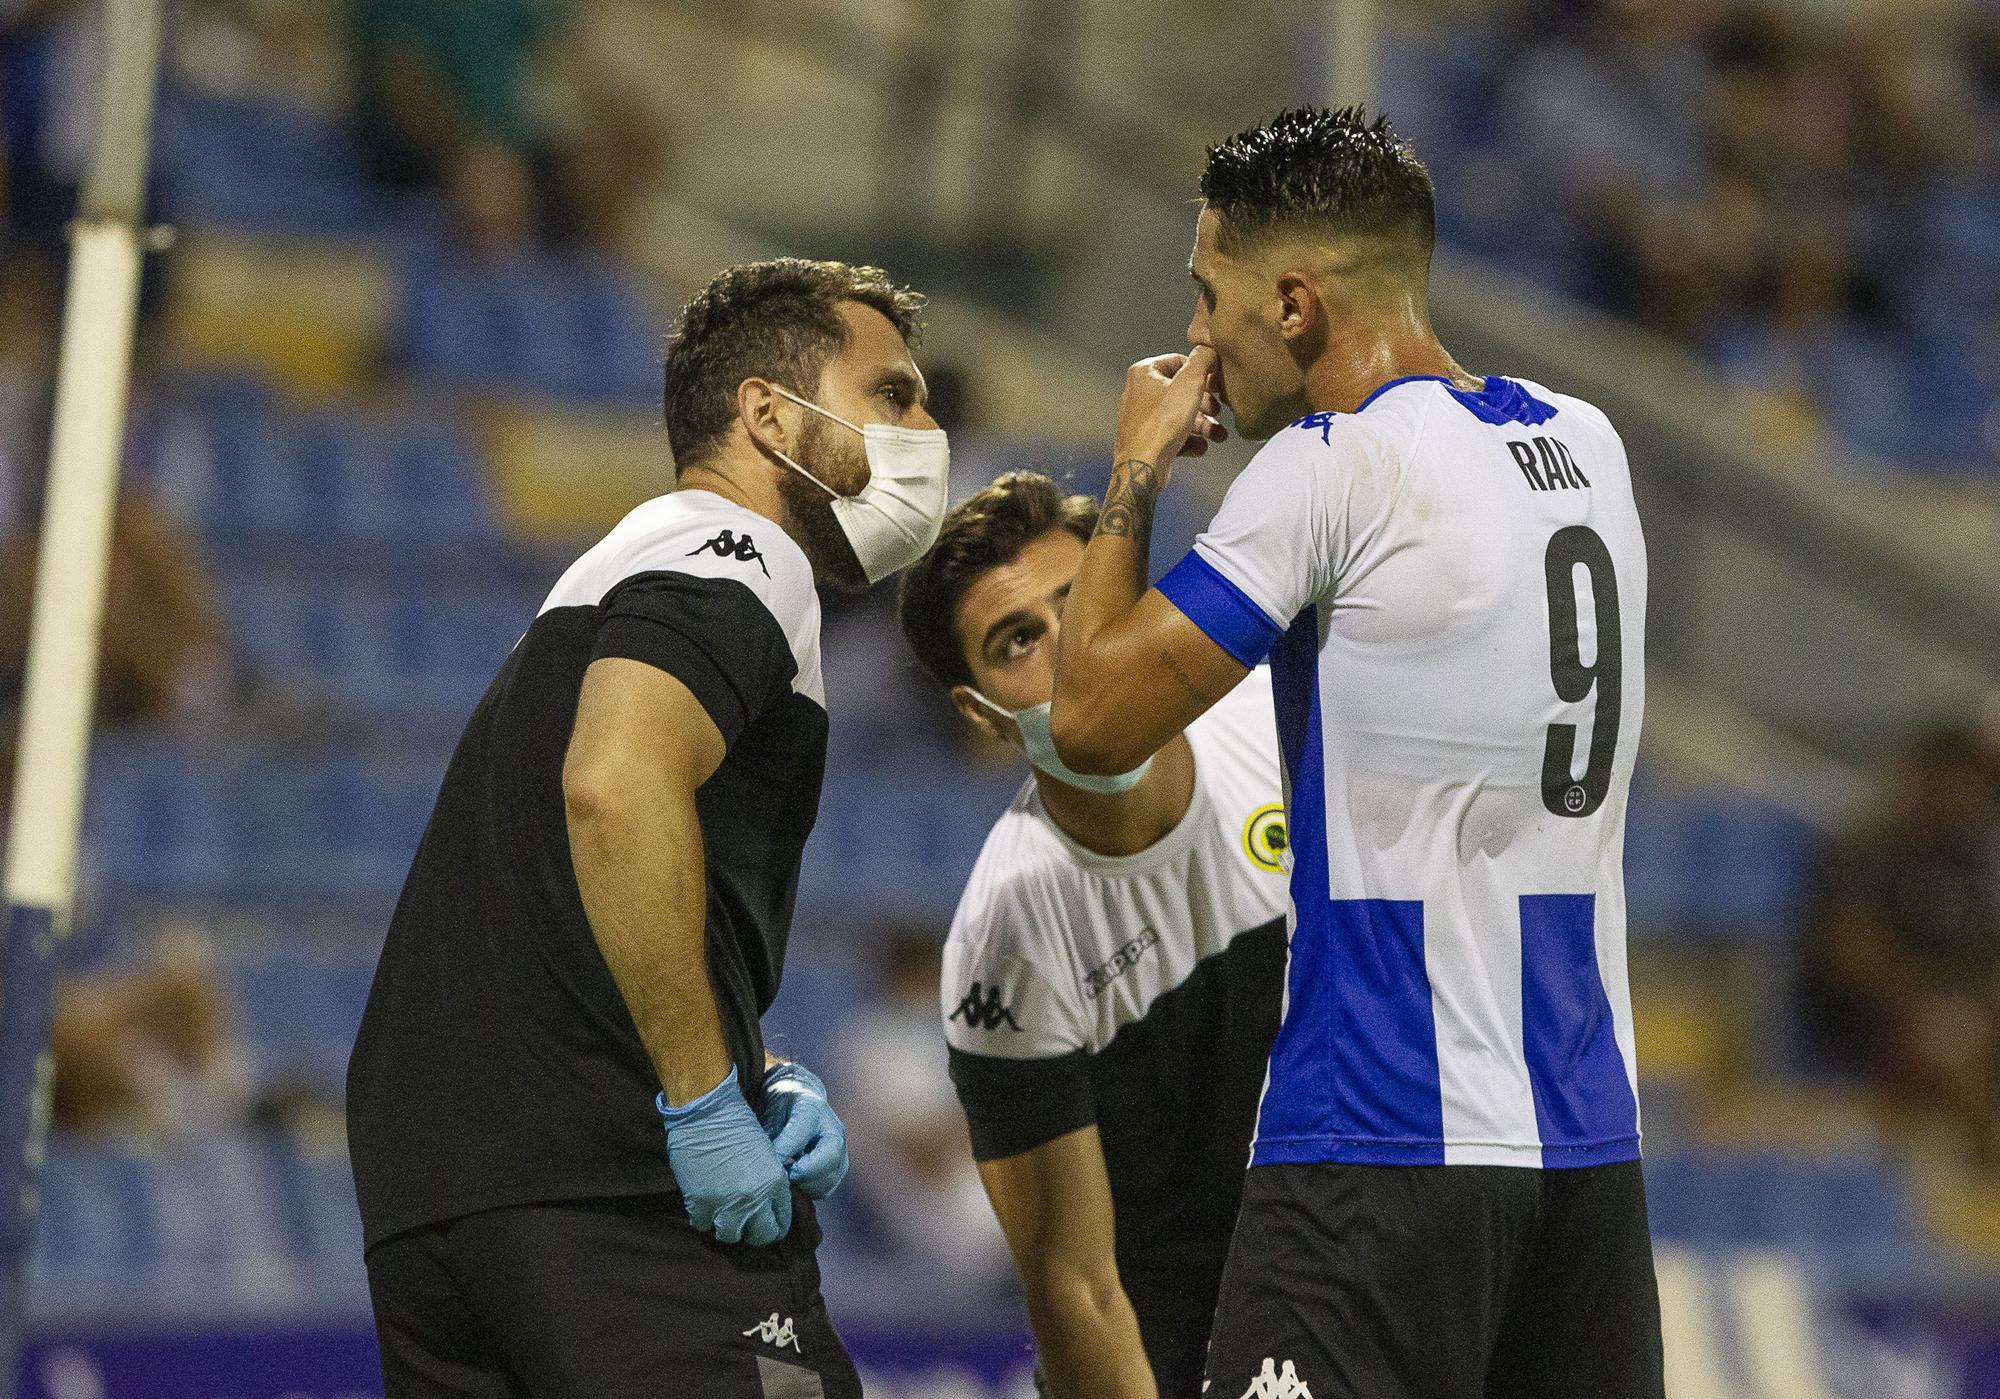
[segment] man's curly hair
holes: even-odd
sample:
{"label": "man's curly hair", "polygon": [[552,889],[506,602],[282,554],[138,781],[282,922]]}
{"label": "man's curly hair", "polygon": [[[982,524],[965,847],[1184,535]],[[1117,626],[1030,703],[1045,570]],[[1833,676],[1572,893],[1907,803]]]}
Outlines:
{"label": "man's curly hair", "polygon": [[848,300],[872,308],[890,320],[907,344],[916,344],[922,330],[919,316],[925,297],[893,282],[881,268],[833,261],[783,258],[734,266],[723,271],[682,308],[664,358],[664,415],[670,445],[677,464],[698,461],[715,450],[736,416],[736,392],[745,378],[765,378],[803,396],[813,396],[827,362],[846,348],[848,337],[839,306]]}
{"label": "man's curly hair", "polygon": [[1053,479],[1039,472],[1019,471],[1004,474],[951,510],[932,549],[903,575],[899,600],[899,621],[907,645],[925,670],[944,687],[973,683],[973,676],[957,631],[956,607],[967,590],[987,571],[1013,561],[1027,545],[1056,529],[1065,529],[1087,544],[1097,526],[1098,504],[1091,495],[1064,494]]}

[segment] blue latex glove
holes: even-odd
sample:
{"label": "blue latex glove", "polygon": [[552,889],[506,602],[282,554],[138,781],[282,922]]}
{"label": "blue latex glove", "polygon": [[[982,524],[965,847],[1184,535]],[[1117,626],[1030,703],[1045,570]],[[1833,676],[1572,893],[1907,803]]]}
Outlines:
{"label": "blue latex glove", "polygon": [[764,1076],[765,1105],[761,1114],[763,1127],[771,1139],[774,1152],[788,1167],[789,1179],[814,1199],[824,1199],[840,1184],[849,1166],[843,1126],[828,1102],[824,1084],[815,1074],[798,1064],[786,1063],[773,1066]]}
{"label": "blue latex glove", "polygon": [[726,1243],[744,1242],[759,1246],[775,1243],[790,1231],[793,1204],[785,1167],[740,1090],[735,1068],[714,1088],[679,1108],[669,1106],[662,1092],[655,1100],[664,1122],[670,1162],[694,1227]]}

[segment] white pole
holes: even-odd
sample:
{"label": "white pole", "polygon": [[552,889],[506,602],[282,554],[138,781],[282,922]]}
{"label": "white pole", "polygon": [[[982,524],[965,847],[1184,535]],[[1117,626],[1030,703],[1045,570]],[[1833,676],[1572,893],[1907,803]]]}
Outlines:
{"label": "white pole", "polygon": [[5,875],[8,915],[0,981],[0,1399],[12,1399],[19,1385],[26,1269],[32,1246],[47,1095],[55,950],[68,925],[74,893],[89,737],[144,236],[141,206],[151,138],[160,26],[159,0],[103,0],[104,66],[95,144],[72,238],[68,291],[30,635],[21,733]]}
{"label": "white pole", "polygon": [[1334,0],[1325,33],[1326,103],[1335,108],[1359,104],[1373,109],[1376,99],[1376,55],[1379,27],[1378,0]]}

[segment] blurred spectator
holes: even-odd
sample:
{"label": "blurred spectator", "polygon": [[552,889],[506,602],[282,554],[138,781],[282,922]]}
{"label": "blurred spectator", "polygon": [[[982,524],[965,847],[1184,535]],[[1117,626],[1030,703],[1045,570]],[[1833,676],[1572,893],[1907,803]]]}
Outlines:
{"label": "blurred spectator", "polygon": [[611,248],[625,238],[633,206],[665,165],[666,139],[651,109],[575,58],[580,49],[563,43],[571,10],[566,0],[353,0],[362,131],[376,177],[389,187],[442,189],[458,209],[460,221],[481,232],[496,217],[510,229],[525,219],[549,238]]}
{"label": "blurred spectator", "polygon": [[69,977],[58,986],[53,1029],[52,1124],[57,1130],[173,1142],[209,1135],[241,1124],[247,1110],[247,1080],[207,945],[198,933],[181,930],[163,939],[150,964],[136,970]]}
{"label": "blurred spectator", "polygon": [[[0,251],[16,269],[22,254],[50,260],[58,270],[67,263],[67,230],[75,216],[96,133],[105,45],[98,27],[102,11],[96,0],[0,0],[0,168],[4,182],[4,236],[0,236]],[[143,257],[139,304],[142,318],[156,312],[161,294],[159,253],[154,249]],[[149,167],[145,207],[160,207],[160,170]]]}
{"label": "blurred spectator", "polygon": [[526,253],[538,243],[540,235],[538,197],[531,171],[520,158],[503,147],[483,143],[466,149],[445,174],[445,192],[459,251],[475,263],[500,263]]}
{"label": "blurred spectator", "polygon": [[1577,201],[1590,204],[1614,190],[1691,194],[1702,177],[1705,157],[1704,118],[1714,76],[1703,49],[1712,7],[1697,0],[1598,0],[1590,5],[1566,6],[1543,22],[1545,41],[1535,44],[1514,73],[1507,116],[1527,165],[1545,181],[1564,186]]}
{"label": "blurred spectator", "polygon": [[[219,602],[199,545],[138,486],[127,483],[121,490],[113,524],[98,683],[98,714],[102,723],[215,722],[242,683],[228,648]],[[53,260],[38,253],[18,253],[0,264],[0,476],[6,483],[0,491],[0,781],[10,788],[8,755],[25,673],[37,552],[41,489],[53,410],[54,368],[63,305]]]}
{"label": "blurred spectator", "polygon": [[1835,845],[1820,867],[1806,941],[1803,989],[1807,1026],[1823,1052],[1842,1067],[1872,1075],[1897,1113],[1942,1116],[1960,1136],[1974,1163],[2000,1171],[2000,756],[1971,728],[1942,727],[1914,738],[1888,771],[1876,813]]}
{"label": "blurred spectator", "polygon": [[1867,304],[1851,244],[1836,224],[1816,223],[1790,231],[1780,239],[1750,308],[1724,319],[1709,343],[1710,354],[1724,375],[1800,421],[1823,412],[1837,431],[1860,447],[1899,456],[1915,419],[1903,390],[1903,371],[1897,346],[1861,313]]}
{"label": "blurred spectator", "polygon": [[[1778,440],[1803,441],[1823,428],[1876,455],[1928,465],[2000,457],[1983,428],[2000,396],[2000,141],[2000,23],[1992,6],[1955,7],[1945,15],[1700,0],[1533,0],[1502,21],[1479,61],[1501,77],[1490,124],[1468,120],[1458,140],[1482,146],[1499,168],[1524,170],[1522,197],[1493,203],[1480,178],[1447,186],[1444,225],[1522,271],[1704,353],[1745,390]],[[1408,66],[1434,83],[1467,84],[1464,53],[1432,38],[1439,63]],[[1489,167],[1444,144],[1437,157],[1481,173]]]}
{"label": "blurred spectator", "polygon": [[925,375],[928,397],[926,406],[940,426],[952,434],[962,435],[979,431],[974,392],[968,377],[957,364],[947,361],[929,366]]}
{"label": "blurred spectator", "polygon": [[[113,724],[204,717],[225,700],[234,682],[214,590],[197,546],[147,499],[121,499],[114,520],[98,689],[100,720]],[[0,707],[18,701],[25,673],[37,541],[27,529],[16,529],[0,543]]]}
{"label": "blurred spectator", "polygon": [[343,110],[349,98],[349,78],[344,60],[345,36],[338,7],[319,0],[190,0],[172,31],[167,59],[173,79],[182,87],[205,94],[303,105],[326,114]]}
{"label": "blurred spectator", "polygon": [[64,229],[74,213],[93,124],[99,54],[94,22],[97,7],[86,0],[14,0],[0,7],[0,126],[4,126],[7,249],[59,250]]}
{"label": "blurred spectator", "polygon": [[959,1299],[1008,1291],[1013,1275],[1003,1236],[978,1178],[965,1122],[949,1078],[938,1009],[942,943],[928,931],[909,930],[893,934],[885,943],[877,997],[858,1009],[836,1042],[830,1078],[838,1084],[834,1101],[846,1125],[854,1168],[847,1186],[879,1249],[914,1275],[936,1280]]}

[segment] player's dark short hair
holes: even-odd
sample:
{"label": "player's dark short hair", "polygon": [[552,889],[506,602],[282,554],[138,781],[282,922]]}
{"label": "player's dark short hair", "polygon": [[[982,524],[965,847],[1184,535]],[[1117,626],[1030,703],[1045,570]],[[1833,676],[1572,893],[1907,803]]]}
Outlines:
{"label": "player's dark short hair", "polygon": [[897,284],[880,268],[834,261],[781,258],[728,267],[682,308],[666,351],[664,367],[664,416],[670,445],[677,463],[696,462],[716,448],[736,416],[736,392],[745,378],[765,378],[805,397],[813,394],[827,362],[847,347],[848,334],[839,309],[848,300],[872,308],[888,318],[907,343],[917,343],[924,296]]}
{"label": "player's dark short hair", "polygon": [[925,670],[944,687],[973,683],[973,675],[957,634],[956,609],[961,597],[986,571],[1013,561],[1027,545],[1055,529],[1064,529],[1087,543],[1096,529],[1099,507],[1093,496],[1063,493],[1053,479],[1036,471],[1009,472],[953,508],[947,516],[938,539],[926,555],[904,573],[900,586],[899,619],[906,643]]}
{"label": "player's dark short hair", "polygon": [[1210,149],[1200,183],[1201,198],[1219,219],[1218,244],[1226,254],[1274,233],[1373,236],[1408,241],[1412,255],[1428,259],[1435,237],[1435,194],[1429,172],[1384,116],[1370,117],[1360,106],[1337,108],[1300,108],[1284,111],[1268,124],[1241,132]]}

